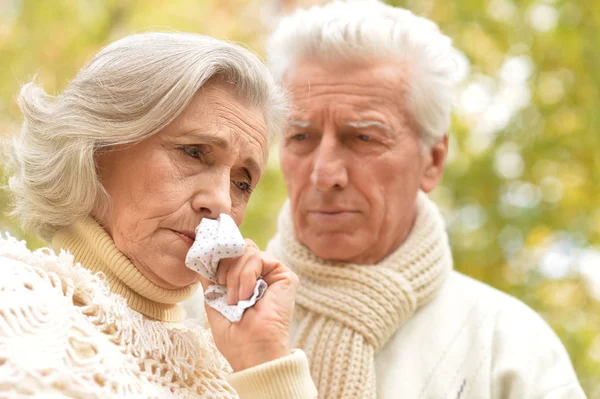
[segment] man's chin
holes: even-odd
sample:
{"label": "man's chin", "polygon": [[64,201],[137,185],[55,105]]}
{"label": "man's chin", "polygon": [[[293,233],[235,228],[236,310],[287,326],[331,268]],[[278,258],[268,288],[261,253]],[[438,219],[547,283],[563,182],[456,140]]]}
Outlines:
{"label": "man's chin", "polygon": [[363,251],[363,245],[357,245],[357,243],[347,238],[339,237],[316,237],[305,244],[312,253],[321,258],[326,260],[344,262],[350,262],[360,256]]}

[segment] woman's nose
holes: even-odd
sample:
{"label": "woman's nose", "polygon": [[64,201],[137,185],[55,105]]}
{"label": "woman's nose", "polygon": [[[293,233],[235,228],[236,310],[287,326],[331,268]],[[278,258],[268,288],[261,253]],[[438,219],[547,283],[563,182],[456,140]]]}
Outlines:
{"label": "woman's nose", "polygon": [[205,181],[202,188],[197,192],[192,201],[192,207],[195,212],[199,213],[204,217],[215,219],[222,213],[230,214],[232,209],[231,192],[231,183],[228,175]]}

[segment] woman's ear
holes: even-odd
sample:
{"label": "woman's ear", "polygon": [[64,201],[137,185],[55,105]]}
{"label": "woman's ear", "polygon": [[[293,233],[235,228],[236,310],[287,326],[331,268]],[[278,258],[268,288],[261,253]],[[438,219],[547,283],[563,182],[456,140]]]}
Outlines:
{"label": "woman's ear", "polygon": [[448,146],[448,136],[446,133],[441,139],[430,148],[427,151],[425,155],[425,163],[421,178],[421,182],[420,187],[422,191],[428,193],[437,187],[442,178],[447,156]]}

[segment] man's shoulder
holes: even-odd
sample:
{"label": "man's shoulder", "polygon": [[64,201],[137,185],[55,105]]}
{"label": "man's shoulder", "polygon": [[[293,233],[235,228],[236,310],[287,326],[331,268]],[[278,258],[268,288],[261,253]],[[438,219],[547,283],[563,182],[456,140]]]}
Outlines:
{"label": "man's shoulder", "polygon": [[[524,392],[533,391],[528,382],[535,381],[540,391],[551,392],[567,387],[576,397],[580,397],[580,389],[568,353],[557,335],[551,327],[538,313],[521,301],[490,286],[456,272],[448,280],[449,288],[448,294],[456,298],[455,306],[461,305],[468,309],[474,310],[473,315],[479,319],[487,319],[489,326],[489,335],[483,339],[489,339],[489,353],[492,367],[491,371],[495,381],[509,381]],[[497,384],[493,384],[493,390],[503,390]]]}
{"label": "man's shoulder", "polygon": [[456,369],[470,378],[483,372],[490,378],[488,385],[494,393],[493,397],[502,397],[507,390],[518,393],[515,397],[542,397],[546,393],[556,393],[566,389],[570,395],[556,396],[578,398],[583,396],[566,350],[555,333],[545,320],[532,309],[521,301],[490,286],[457,272],[452,272],[436,298],[417,312],[405,327],[399,330],[394,344],[399,348],[406,347],[406,341],[416,345],[424,364],[435,365],[440,373],[444,370],[454,375]]}
{"label": "man's shoulder", "polygon": [[519,319],[527,319],[526,323],[532,323],[536,324],[540,322],[545,323],[541,317],[531,308],[520,300],[489,285],[474,279],[459,272],[453,271],[450,275],[446,285],[440,294],[440,300],[450,302],[452,306],[459,306],[461,309],[497,315],[498,322],[507,322],[510,318]]}
{"label": "man's shoulder", "polygon": [[562,345],[553,330],[541,316],[523,302],[486,284],[454,271],[449,275],[445,284],[435,299],[418,311],[413,317],[411,328],[419,330],[422,324],[434,329],[439,329],[448,333],[461,331],[462,335],[469,336],[471,341],[484,341],[491,345],[509,346],[515,349],[523,345],[543,344],[563,349]]}

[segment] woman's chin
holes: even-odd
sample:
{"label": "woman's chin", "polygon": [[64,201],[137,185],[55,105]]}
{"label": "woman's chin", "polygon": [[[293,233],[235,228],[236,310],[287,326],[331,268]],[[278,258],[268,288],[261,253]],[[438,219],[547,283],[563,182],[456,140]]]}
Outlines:
{"label": "woman's chin", "polygon": [[200,281],[200,275],[194,271],[185,266],[185,256],[187,252],[182,254],[178,253],[177,254],[173,253],[167,260],[163,258],[163,262],[154,263],[152,273],[155,277],[151,280],[156,284],[166,289],[180,289],[196,283]]}
{"label": "woman's chin", "polygon": [[164,289],[171,290],[177,290],[185,288],[198,282],[198,278],[194,277],[195,278],[172,278],[172,277],[167,280],[162,279],[154,283]]}
{"label": "woman's chin", "polygon": [[183,265],[173,269],[173,272],[167,275],[162,279],[173,289],[177,289],[184,288],[190,285],[197,283],[200,279],[200,275],[188,268],[184,265]]}

